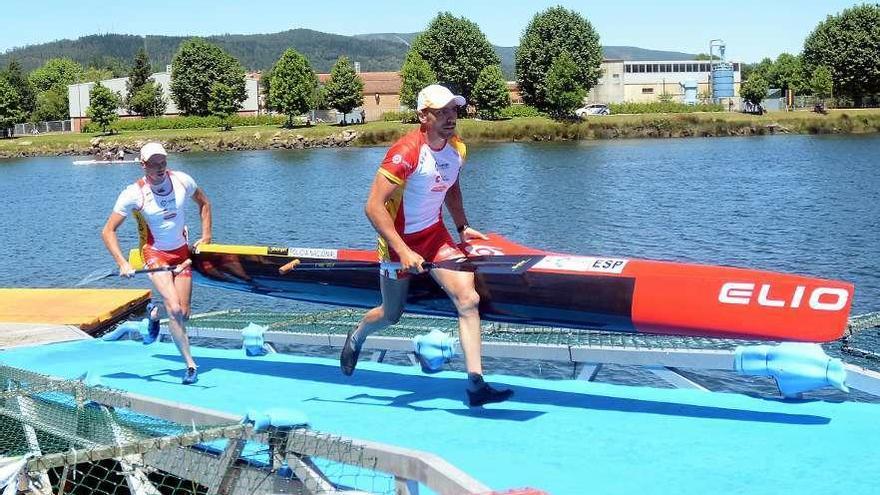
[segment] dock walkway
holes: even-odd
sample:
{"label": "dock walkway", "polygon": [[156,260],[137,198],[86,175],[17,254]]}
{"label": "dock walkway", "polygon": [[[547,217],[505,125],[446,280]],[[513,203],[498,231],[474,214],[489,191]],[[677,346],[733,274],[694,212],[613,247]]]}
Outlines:
{"label": "dock walkway", "polygon": [[471,410],[463,402],[464,374],[448,371],[428,376],[413,367],[363,361],[352,378],[341,375],[336,359],[276,354],[248,358],[242,349],[193,348],[200,370],[200,381],[191,387],[179,384],[184,369],[174,344],[158,343],[146,347],[137,341],[83,341],[17,348],[0,353],[1,363],[59,377],[75,378],[87,373],[105,386],[147,396],[242,415],[249,409],[287,408],[302,412],[318,430],[434,453],[496,490],[527,485],[555,494],[606,493],[847,493],[853,495],[875,493],[876,472],[880,472],[880,452],[876,449],[878,404],[813,400],[789,401],[691,389],[666,389],[571,380],[555,381],[498,375],[486,378],[517,390],[512,401]]}

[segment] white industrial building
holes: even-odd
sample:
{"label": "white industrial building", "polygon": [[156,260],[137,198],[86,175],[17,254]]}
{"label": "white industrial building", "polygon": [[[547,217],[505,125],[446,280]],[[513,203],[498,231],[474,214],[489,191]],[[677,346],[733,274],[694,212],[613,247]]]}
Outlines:
{"label": "white industrial building", "polygon": [[[85,116],[90,103],[89,94],[95,83],[93,82],[68,85],[69,112],[72,123],[72,130],[79,133],[83,125],[90,120]],[[259,113],[258,99],[259,91],[259,82],[257,78],[250,74],[245,77],[247,95],[238,114],[245,115],[255,115]],[[152,74],[151,78],[162,87],[163,92],[168,102],[164,116],[180,115],[179,111],[170,95],[171,76],[170,65],[167,71]],[[102,85],[122,96],[126,94],[126,87],[127,77],[99,81]],[[120,107],[116,111],[121,118],[131,117],[138,118],[136,114],[131,114],[125,109]]]}
{"label": "white industrial building", "polygon": [[[650,61],[604,60],[601,66],[602,73],[597,84],[590,92],[587,100],[591,103],[655,102],[665,95],[677,102],[687,102],[690,96],[711,95],[711,84],[712,64],[706,60]],[[733,68],[734,95],[738,96],[741,79],[741,63],[727,63]]]}

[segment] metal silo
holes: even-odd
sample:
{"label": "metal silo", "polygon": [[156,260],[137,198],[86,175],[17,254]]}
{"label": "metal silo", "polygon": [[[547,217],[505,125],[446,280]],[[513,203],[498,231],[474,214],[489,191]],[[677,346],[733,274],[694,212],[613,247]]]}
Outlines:
{"label": "metal silo", "polygon": [[718,101],[722,98],[730,98],[734,97],[734,68],[733,64],[725,62],[712,64],[712,96],[714,101]]}

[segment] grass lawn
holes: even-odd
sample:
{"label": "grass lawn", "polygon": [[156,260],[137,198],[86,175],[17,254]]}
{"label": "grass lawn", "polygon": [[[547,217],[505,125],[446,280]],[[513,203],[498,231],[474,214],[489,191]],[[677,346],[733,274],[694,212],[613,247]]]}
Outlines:
{"label": "grass lawn", "polygon": [[[644,114],[592,116],[578,122],[557,122],[544,117],[533,117],[494,121],[463,119],[459,121],[459,130],[464,140],[472,142],[492,141],[565,140],[640,137],[664,137],[748,135],[782,132],[811,134],[830,133],[860,133],[880,131],[880,109],[830,110],[827,116],[805,111],[791,112],[771,112],[761,116],[724,112],[673,114]],[[162,141],[172,149],[181,151],[208,150],[263,149],[279,147],[297,147],[290,144],[305,141],[304,147],[320,145],[340,145],[326,140],[349,130],[358,134],[348,145],[388,145],[416,125],[380,121],[357,125],[342,126],[322,124],[285,130],[277,125],[237,127],[230,131],[221,131],[217,128],[172,129],[140,131],[125,131],[111,135],[74,133],[31,136],[0,140],[0,157],[70,154],[89,154],[93,138],[99,137],[106,146],[115,147],[121,145],[134,150],[143,142],[151,140]]]}

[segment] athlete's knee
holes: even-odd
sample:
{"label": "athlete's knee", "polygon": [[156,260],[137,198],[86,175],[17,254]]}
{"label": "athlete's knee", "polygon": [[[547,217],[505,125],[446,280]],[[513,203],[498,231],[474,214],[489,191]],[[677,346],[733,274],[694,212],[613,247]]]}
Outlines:
{"label": "athlete's knee", "polygon": [[388,325],[392,325],[396,324],[400,321],[403,311],[401,307],[400,309],[390,310],[392,311],[385,310],[383,318]]}
{"label": "athlete's knee", "polygon": [[480,298],[479,294],[473,289],[466,289],[468,290],[463,290],[457,293],[453,296],[453,302],[460,313],[476,310],[479,306]]}
{"label": "athlete's knee", "polygon": [[181,304],[175,301],[166,301],[165,304],[167,314],[169,318],[177,320],[183,320],[185,317],[185,313]]}
{"label": "athlete's knee", "polygon": [[181,303],[180,305],[180,309],[182,316],[183,320],[189,320],[191,315],[191,307],[189,304]]}

